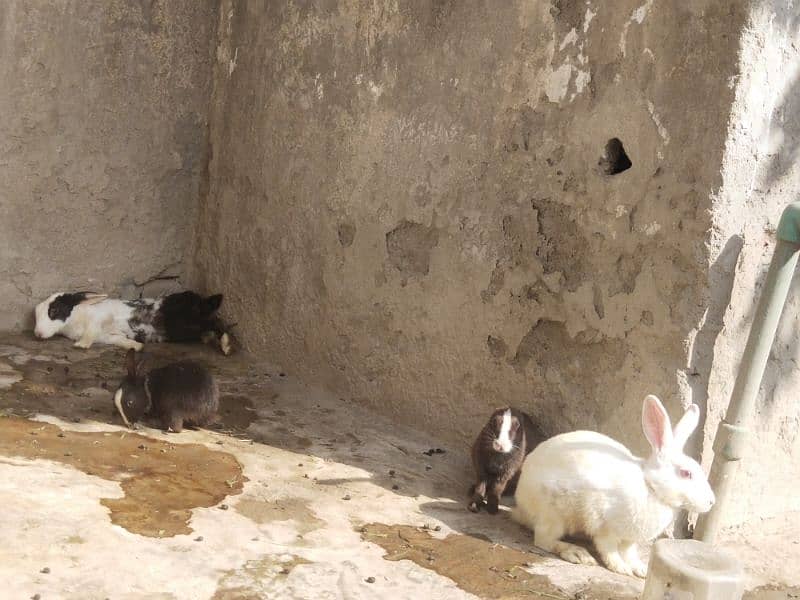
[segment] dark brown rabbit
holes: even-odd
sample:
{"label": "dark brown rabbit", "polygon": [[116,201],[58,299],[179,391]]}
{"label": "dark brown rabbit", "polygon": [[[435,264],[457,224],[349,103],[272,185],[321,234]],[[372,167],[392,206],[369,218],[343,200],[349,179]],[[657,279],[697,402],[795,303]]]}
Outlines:
{"label": "dark brown rabbit", "polygon": [[495,411],[478,436],[472,447],[472,459],[477,481],[469,490],[470,500],[467,509],[477,513],[484,504],[490,514],[497,514],[500,497],[505,493],[510,494],[514,492],[521,468],[525,458],[545,437],[527,414],[512,408],[506,407]]}
{"label": "dark brown rabbit", "polygon": [[144,366],[145,359],[130,349],[126,356],[128,374],[122,381],[114,396],[114,403],[122,419],[129,427],[146,416],[155,419],[163,429],[178,432],[182,431],[184,424],[200,427],[208,425],[215,421],[219,403],[219,393],[216,381],[210,372],[203,366],[197,363],[188,361],[177,362],[146,372]]}

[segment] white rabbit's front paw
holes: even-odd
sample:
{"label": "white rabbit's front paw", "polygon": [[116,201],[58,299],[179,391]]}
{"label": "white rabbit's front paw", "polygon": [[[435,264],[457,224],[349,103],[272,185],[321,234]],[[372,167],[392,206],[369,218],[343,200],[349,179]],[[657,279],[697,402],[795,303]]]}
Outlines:
{"label": "white rabbit's front paw", "polygon": [[633,575],[640,578],[645,578],[647,573],[647,565],[640,560],[631,563],[630,566],[631,566]]}
{"label": "white rabbit's front paw", "polygon": [[625,575],[632,576],[634,573],[631,565],[628,564],[623,558],[619,552],[613,551],[614,552],[602,553],[601,557],[604,563],[609,570]]}

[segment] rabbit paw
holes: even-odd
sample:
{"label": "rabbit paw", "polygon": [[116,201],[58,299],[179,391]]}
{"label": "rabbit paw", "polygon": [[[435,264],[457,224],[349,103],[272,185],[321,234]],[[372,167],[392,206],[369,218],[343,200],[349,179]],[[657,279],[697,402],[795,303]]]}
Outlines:
{"label": "rabbit paw", "polygon": [[567,548],[563,549],[559,554],[560,557],[569,562],[577,564],[596,565],[597,563],[596,559],[585,549],[576,545],[569,544]]}
{"label": "rabbit paw", "polygon": [[617,573],[630,576],[634,575],[634,572],[631,566],[617,553],[604,555],[603,559],[608,569]]}
{"label": "rabbit paw", "polygon": [[633,575],[640,578],[645,578],[647,573],[647,565],[640,560],[637,561],[630,564],[632,571]]}

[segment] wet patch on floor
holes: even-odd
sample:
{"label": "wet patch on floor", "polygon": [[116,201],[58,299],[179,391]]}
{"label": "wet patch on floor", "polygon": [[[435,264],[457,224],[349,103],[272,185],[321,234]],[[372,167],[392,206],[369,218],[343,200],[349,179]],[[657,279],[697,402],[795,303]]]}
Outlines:
{"label": "wet patch on floor", "polygon": [[299,565],[312,563],[302,558],[294,555],[283,555],[279,557],[272,556],[257,560],[248,561],[242,568],[226,572],[220,580],[219,587],[210,600],[257,600],[265,597],[264,594],[269,591],[264,588],[272,581],[279,578],[288,576],[294,568]]}
{"label": "wet patch on floor", "polygon": [[232,429],[243,430],[247,429],[253,421],[257,420],[257,413],[252,401],[249,397],[242,395],[223,395],[220,399],[218,412],[221,422],[224,426]]}
{"label": "wet patch on floor", "polygon": [[526,566],[542,560],[538,555],[518,550],[471,536],[452,533],[441,539],[432,536],[429,530],[413,526],[372,523],[360,528],[362,539],[377,544],[387,551],[385,559],[389,561],[409,560],[424,568],[429,569],[454,581],[458,587],[481,598],[510,600],[514,599],[533,599],[574,600],[577,596],[583,600],[621,600],[634,597],[617,588],[605,588],[601,585],[595,585],[574,595],[568,595],[550,583],[546,577],[532,574],[525,570]]}
{"label": "wet patch on floor", "polygon": [[789,587],[768,585],[751,590],[744,594],[743,600],[791,600],[800,599],[800,586],[796,587]]}
{"label": "wet patch on floor", "polygon": [[235,506],[236,511],[240,514],[259,524],[287,521],[294,522],[299,533],[305,534],[321,527],[326,523],[318,518],[310,508],[306,500],[295,497],[288,497],[272,502],[247,498],[240,499]]}
{"label": "wet patch on floor", "polygon": [[200,444],[174,444],[127,432],[82,432],[64,431],[53,425],[12,417],[0,418],[0,454],[31,459],[46,459],[69,465],[91,475],[119,482],[124,494],[122,498],[100,500],[109,509],[111,522],[135,533],[150,537],[167,537],[193,532],[188,524],[193,508],[215,506],[227,496],[241,493],[244,480],[241,465],[233,455],[211,450]]}

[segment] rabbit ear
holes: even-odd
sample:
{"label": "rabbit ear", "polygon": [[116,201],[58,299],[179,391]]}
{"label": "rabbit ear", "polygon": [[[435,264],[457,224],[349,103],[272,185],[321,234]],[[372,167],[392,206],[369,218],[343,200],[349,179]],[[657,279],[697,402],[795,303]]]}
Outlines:
{"label": "rabbit ear", "polygon": [[79,303],[89,305],[96,304],[105,300],[108,298],[108,294],[100,294],[89,292],[83,292],[84,299]]}
{"label": "rabbit ear", "polygon": [[686,442],[697,426],[699,422],[700,413],[699,408],[696,404],[691,404],[686,410],[684,414],[674,428],[673,433],[673,444],[678,450],[682,450]]}
{"label": "rabbit ear", "polygon": [[207,297],[204,302],[206,309],[208,313],[212,313],[218,310],[222,304],[223,298],[223,294],[217,294]]}
{"label": "rabbit ear", "polygon": [[136,375],[137,367],[137,362],[136,353],[134,349],[129,349],[126,354],[126,365],[128,376],[133,377]]}
{"label": "rabbit ear", "polygon": [[644,433],[655,453],[658,453],[671,446],[673,437],[671,425],[669,417],[665,409],[659,399],[652,394],[647,396],[644,401],[642,417],[642,424]]}

